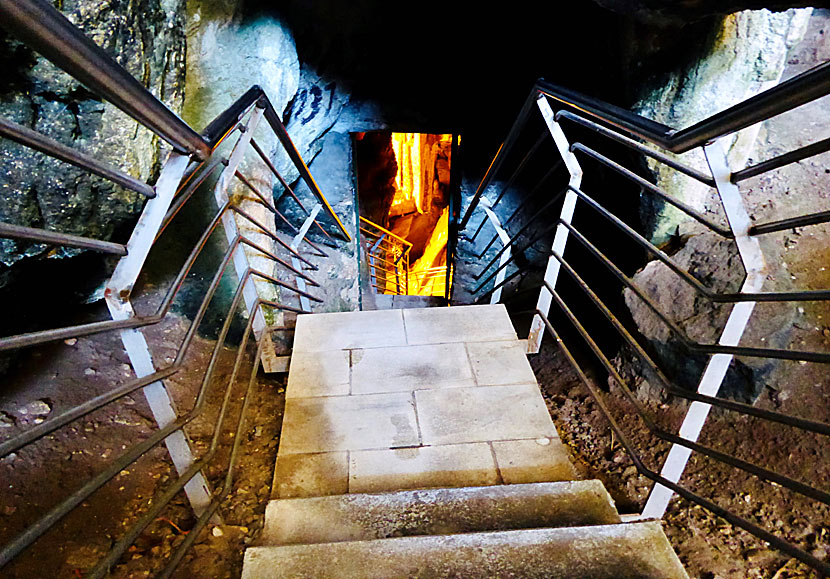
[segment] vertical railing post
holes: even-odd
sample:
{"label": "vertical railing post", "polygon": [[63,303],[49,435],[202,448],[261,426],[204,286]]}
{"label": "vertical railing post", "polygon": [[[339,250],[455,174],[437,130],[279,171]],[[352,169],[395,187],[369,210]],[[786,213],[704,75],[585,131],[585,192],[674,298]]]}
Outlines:
{"label": "vertical railing post", "polygon": [[[494,281],[494,285],[497,289],[491,294],[490,303],[493,304],[500,303],[503,287],[500,286],[506,277],[507,269],[505,265],[511,258],[512,254],[509,247],[502,252],[498,267],[499,270]],[[503,246],[507,246],[510,241],[510,237],[502,227],[496,215],[490,207],[486,199],[482,198],[480,203],[486,214],[486,218],[490,220]]]}
{"label": "vertical railing post", "polygon": [[[214,196],[217,204],[220,208],[229,202],[228,188],[234,177],[238,168],[242,161],[258,124],[264,113],[264,108],[258,105],[253,109],[242,133],[234,146],[225,168],[219,176],[214,189]],[[249,314],[254,316],[253,327],[253,332],[257,342],[264,341],[265,343],[262,349],[265,353],[262,361],[266,372],[272,371],[268,365],[276,356],[262,308],[253,308],[259,297],[256,288],[256,284],[252,282],[244,285],[243,296]],[[233,264],[238,277],[241,281],[250,268],[249,260],[242,245],[238,244],[233,253]],[[231,244],[238,236],[240,231],[232,211],[224,214],[222,218],[223,226],[227,240]]]}
{"label": "vertical railing post", "polygon": [[[155,187],[157,196],[148,200],[127,244],[128,253],[119,261],[106,287],[105,300],[113,320],[122,320],[135,317],[130,295],[148,255],[190,160],[189,156],[172,152],[165,164]],[[137,328],[120,331],[120,337],[137,377],[153,374],[156,370],[144,335]],[[176,408],[162,380],[144,387],[143,392],[159,428],[164,428],[178,419]],[[185,433],[179,429],[164,440],[177,473],[181,475],[189,470],[195,459]],[[207,509],[211,501],[211,493],[203,474],[199,473],[184,486],[186,494],[195,513],[199,515]]]}
{"label": "vertical railing post", "polygon": [[[583,172],[575,156],[570,150],[570,146],[560,126],[555,120],[555,116],[545,95],[538,92],[537,103],[557,148],[570,175],[569,186],[578,190],[581,185]],[[535,354],[539,352],[546,327],[542,319],[537,313],[533,319],[528,339],[527,352]],[[569,189],[566,194],[560,216],[561,221],[570,224],[574,213],[577,197],[573,190]],[[552,248],[553,253],[563,256],[569,233],[569,230],[561,223],[557,228]],[[560,262],[551,255],[548,262],[544,279],[555,290],[560,268]],[[544,284],[542,285],[537,303],[536,309],[548,316],[553,296]]]}
{"label": "vertical railing post", "polygon": [[[765,278],[766,265],[763,254],[757,239],[748,235],[752,223],[744,205],[738,188],[732,181],[724,142],[729,138],[719,140],[703,148],[731,229],[734,235],[740,257],[746,272],[746,277],[741,289],[741,293],[756,293],[761,291]],[[739,302],[733,306],[718,343],[727,346],[738,346],[755,307],[755,302]],[[730,354],[713,354],[702,375],[697,392],[709,396],[716,396],[734,357]],[[679,436],[692,442],[696,442],[708,417],[711,405],[695,401],[690,406],[679,431]],[[661,471],[661,476],[676,484],[683,474],[692,452],[689,448],[674,444],[671,448]],[[662,519],[673,495],[671,490],[656,483],[643,509],[642,518]]]}

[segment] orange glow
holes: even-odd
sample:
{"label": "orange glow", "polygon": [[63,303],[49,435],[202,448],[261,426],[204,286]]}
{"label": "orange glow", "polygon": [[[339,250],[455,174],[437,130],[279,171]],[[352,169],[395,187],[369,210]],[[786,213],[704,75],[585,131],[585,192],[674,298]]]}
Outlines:
{"label": "orange glow", "polygon": [[409,275],[409,295],[443,296],[445,292],[446,272],[446,249],[448,237],[448,229],[449,209],[445,208],[427,244],[423,254],[416,262],[411,265]]}
{"label": "orange glow", "polygon": [[421,157],[421,134],[415,133],[392,133],[392,144],[397,163],[397,172],[395,180],[396,192],[390,213],[400,214],[415,211],[423,214],[423,195]]}

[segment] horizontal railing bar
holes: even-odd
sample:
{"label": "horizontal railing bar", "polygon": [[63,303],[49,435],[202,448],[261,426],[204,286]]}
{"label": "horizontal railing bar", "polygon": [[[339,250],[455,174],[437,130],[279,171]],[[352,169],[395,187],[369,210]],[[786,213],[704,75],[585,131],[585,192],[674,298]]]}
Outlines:
{"label": "horizontal railing bar", "polygon": [[239,123],[239,122],[257,103],[264,93],[264,91],[259,85],[253,85],[226,109],[216,117],[206,126],[202,132],[202,136],[211,147],[215,148],[227,134],[230,129]]}
{"label": "horizontal railing bar", "polygon": [[280,258],[273,253],[267,250],[261,246],[245,238],[241,238],[240,242],[262,253],[274,261],[301,278],[311,285],[319,287],[320,284],[304,273],[294,267],[289,263]]}
{"label": "horizontal railing bar", "polygon": [[369,220],[362,216],[359,217],[361,222],[366,223],[385,234],[407,246],[412,247],[412,243],[388,230],[381,226]]}
{"label": "horizontal railing bar", "polygon": [[210,158],[197,177],[188,182],[184,189],[181,190],[173,203],[167,212],[156,236],[157,240],[175,216],[210,175],[220,166],[225,165],[229,160],[216,154]]}
{"label": "horizontal railing bar", "polygon": [[313,295],[287,283],[277,279],[272,276],[257,270],[253,270],[252,274],[267,280],[274,284],[285,288],[316,302],[322,303],[324,301],[318,298]]}
{"label": "horizontal railing bar", "polygon": [[524,170],[531,159],[541,146],[549,137],[548,130],[544,129],[532,147],[531,147],[512,174],[503,188],[496,198],[490,206],[491,210],[495,208],[509,189],[512,187],[518,177]]}
{"label": "horizontal railing bar", "polygon": [[[702,402],[741,413],[750,415],[824,435],[830,436],[830,424],[805,419],[767,410],[759,409],[753,406],[704,395],[676,387],[665,375],[637,341],[607,306],[576,273],[571,266],[562,260],[560,256],[555,256],[566,269],[569,274],[592,301],[630,347],[647,367],[650,372],[671,394],[684,398]],[[577,230],[571,230],[580,241],[587,242]]]}
{"label": "horizontal railing bar", "polygon": [[682,153],[786,112],[830,93],[830,63],[823,63],[809,70],[682,130],[677,130],[605,102],[553,84],[541,79],[535,84],[535,89],[551,98],[628,132],[674,153]]}
{"label": "horizontal railing bar", "polygon": [[813,290],[790,292],[734,293],[718,293],[710,290],[687,272],[681,268],[664,252],[653,245],[641,235],[578,188],[569,186],[579,197],[638,244],[677,274],[687,283],[709,299],[717,303],[756,302],[816,301],[825,301],[830,300],[830,290]]}
{"label": "horizontal railing bar", "polygon": [[292,249],[289,245],[272,232],[248,213],[237,205],[231,205],[232,210],[246,219],[258,228],[268,237],[275,241],[289,251],[292,255],[313,269],[316,270],[319,269],[299,254],[296,250]]}
{"label": "horizontal railing bar", "polygon": [[[515,181],[523,171],[529,161],[548,137],[548,131],[545,129],[534,144],[521,161],[495,200],[490,207],[492,210],[497,205],[506,193],[513,185]],[[487,222],[484,218],[470,240],[474,242]]]}
{"label": "horizontal railing bar", "polygon": [[458,225],[459,231],[464,230],[481,197],[488,187],[493,179],[500,169],[506,158],[512,149],[529,117],[532,110],[535,109],[535,91],[531,91],[526,99],[507,136],[501,145],[486,172],[482,180],[479,184],[467,209]]}
{"label": "horizontal railing bar", "polygon": [[507,219],[503,224],[505,228],[537,193],[542,190],[542,186],[549,178],[553,176],[563,163],[562,157],[558,157],[548,171],[542,178],[528,193],[523,201],[511,215]]}
{"label": "horizontal railing bar", "polygon": [[[537,183],[528,193],[513,212],[501,226],[506,231],[509,224],[526,206],[535,195],[542,190],[542,185],[552,176],[562,163],[561,157],[559,158],[543,177]],[[486,253],[499,238],[497,230],[484,249],[477,257],[480,261]],[[540,214],[538,211],[531,219],[531,220]]]}
{"label": "horizontal railing bar", "polygon": [[[292,197],[306,215],[310,215],[310,211],[303,204],[279,172],[269,157],[252,137],[250,144],[281,184],[286,192]],[[327,238],[331,239],[331,236],[321,225],[315,218],[314,223],[318,228]]]}
{"label": "horizontal railing bar", "polygon": [[204,139],[153,95],[143,84],[136,79],[46,0],[0,0],[0,20],[8,32],[15,36],[94,92],[103,97],[137,121],[179,149],[203,158],[210,156],[211,148]]}
{"label": "horizontal railing bar", "polygon": [[345,240],[350,242],[352,238],[320,189],[289,135],[278,114],[268,99],[267,95],[263,95],[261,100],[265,106],[264,117],[282,144],[283,148],[299,172],[306,185],[335,223]]}
{"label": "horizontal railing bar", "polygon": [[680,162],[660,152],[650,148],[632,139],[569,111],[562,110],[556,113],[555,118],[557,123],[561,118],[565,118],[639,152],[704,184],[714,187],[715,183],[713,177]]}
{"label": "horizontal railing bar", "polygon": [[[164,319],[172,302],[208,239],[215,229],[228,207],[227,202],[206,229],[201,238],[197,243],[159,306],[155,314],[147,316],[137,316],[124,320],[110,320],[35,332],[0,338],[0,352],[68,338],[74,338],[121,329],[131,329],[155,324]],[[240,237],[239,242],[250,246],[305,280],[315,286],[319,284],[280,258],[244,237]]]}
{"label": "horizontal railing bar", "polygon": [[733,173],[731,179],[732,183],[736,183],[808,158],[830,151],[830,137],[820,141],[783,154],[768,160],[760,162],[754,165]]}
{"label": "horizontal railing bar", "polygon": [[516,259],[518,255],[522,255],[525,251],[531,247],[541,239],[548,233],[558,227],[558,223],[554,223],[538,232],[536,236],[529,242],[516,251],[512,252],[508,260],[501,264],[484,279],[479,284],[471,293],[476,294],[500,271],[506,267]]}
{"label": "horizontal railing bar", "polygon": [[801,482],[735,457],[665,431],[652,420],[620,375],[567,305],[553,288],[545,281],[546,287],[551,293],[557,303],[609,374],[620,387],[629,401],[635,408],[636,413],[644,422],[649,431],[660,439],[673,444],[684,447],[720,462],[749,473],[765,480],[770,481],[795,492],[825,504],[830,504],[830,494]]}
{"label": "horizontal railing bar", "polygon": [[760,235],[802,227],[830,222],[830,210],[816,213],[766,223],[762,224],[754,225],[748,231],[750,235]]}
{"label": "horizontal railing bar", "polygon": [[596,386],[586,376],[565,344],[543,312],[537,310],[535,314],[539,315],[546,329],[551,335],[580,379],[586,387],[610,425],[612,430],[639,472],[648,479],[671,490],[683,498],[697,504],[730,523],[745,530],[783,552],[826,574],[830,574],[830,565],[760,527],[736,515],[714,503],[661,476],[644,465],[641,459],[609,410]]}
{"label": "horizontal railing bar", "polygon": [[529,218],[523,227],[514,235],[510,239],[482,269],[480,273],[474,276],[475,281],[480,279],[483,275],[499,258],[504,252],[516,242],[519,238],[538,217],[544,213],[562,197],[568,189],[566,188],[553,196],[542,208]]}
{"label": "horizontal railing bar", "polygon": [[[652,311],[689,350],[706,354],[728,354],[747,357],[781,359],[796,361],[807,361],[821,363],[830,363],[830,354],[817,352],[768,348],[761,348],[698,343],[692,340],[671,320],[664,315],[654,303],[631,279],[626,276],[603,254],[569,223],[559,221],[573,233],[577,240],[606,266],[618,280],[639,297]],[[553,257],[558,260],[585,291],[590,291],[589,287],[563,259],[562,257],[554,252]]]}
{"label": "horizontal railing bar", "polygon": [[156,194],[154,188],[142,181],[131,176],[124,172],[98,160],[91,156],[76,150],[57,141],[41,133],[0,117],[0,135],[23,145],[52,157],[68,163],[113,182],[148,198],[154,198]]}
{"label": "horizontal railing bar", "polygon": [[[500,288],[504,286],[511,281],[516,277],[525,271],[525,268],[519,268],[511,274],[507,276],[499,283],[495,285],[491,288],[484,294],[479,298],[483,298],[488,295]],[[473,295],[479,292],[475,291],[474,290]],[[478,289],[482,289],[480,285]]]}
{"label": "horizontal railing bar", "polygon": [[122,256],[127,254],[126,246],[121,244],[74,235],[43,229],[23,226],[0,222],[0,238],[7,238],[34,241],[54,245],[92,250]]}
{"label": "horizontal railing bar", "polygon": [[[283,214],[271,203],[265,197],[248,179],[237,170],[234,175],[243,182],[255,195],[258,198],[259,202],[275,215],[281,218],[289,227],[294,233],[299,233],[299,229],[290,222],[284,214]],[[302,239],[317,252],[320,257],[328,257],[328,254],[311,241],[305,237]]]}
{"label": "horizontal railing bar", "polygon": [[571,152],[581,152],[598,162],[637,184],[646,190],[655,195],[721,236],[728,239],[734,238],[732,231],[727,227],[723,227],[711,221],[695,209],[670,195],[658,187],[617,163],[581,143],[576,143],[570,146]]}

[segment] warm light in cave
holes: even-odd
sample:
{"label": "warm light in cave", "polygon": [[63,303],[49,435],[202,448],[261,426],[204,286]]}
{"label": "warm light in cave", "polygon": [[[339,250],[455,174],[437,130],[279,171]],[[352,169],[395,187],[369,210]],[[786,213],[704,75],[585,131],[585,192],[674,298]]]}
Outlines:
{"label": "warm light in cave", "polygon": [[423,214],[423,197],[421,157],[421,135],[417,133],[391,133],[392,145],[397,164],[397,172],[395,180],[396,192],[392,204],[393,208],[406,204],[414,204],[414,209]]}
{"label": "warm light in cave", "polygon": [[428,241],[423,254],[410,268],[409,279],[409,295],[444,295],[446,279],[446,249],[448,238],[449,208],[445,208]]}

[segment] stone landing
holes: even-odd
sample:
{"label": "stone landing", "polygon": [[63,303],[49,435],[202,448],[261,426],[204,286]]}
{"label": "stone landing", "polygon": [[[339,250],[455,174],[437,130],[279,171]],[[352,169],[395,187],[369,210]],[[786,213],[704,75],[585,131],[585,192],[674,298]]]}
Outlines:
{"label": "stone landing", "polygon": [[307,497],[437,487],[461,487],[571,480],[576,476],[546,408],[527,357],[502,304],[492,305],[299,315],[288,381],[286,404],[272,498]]}

